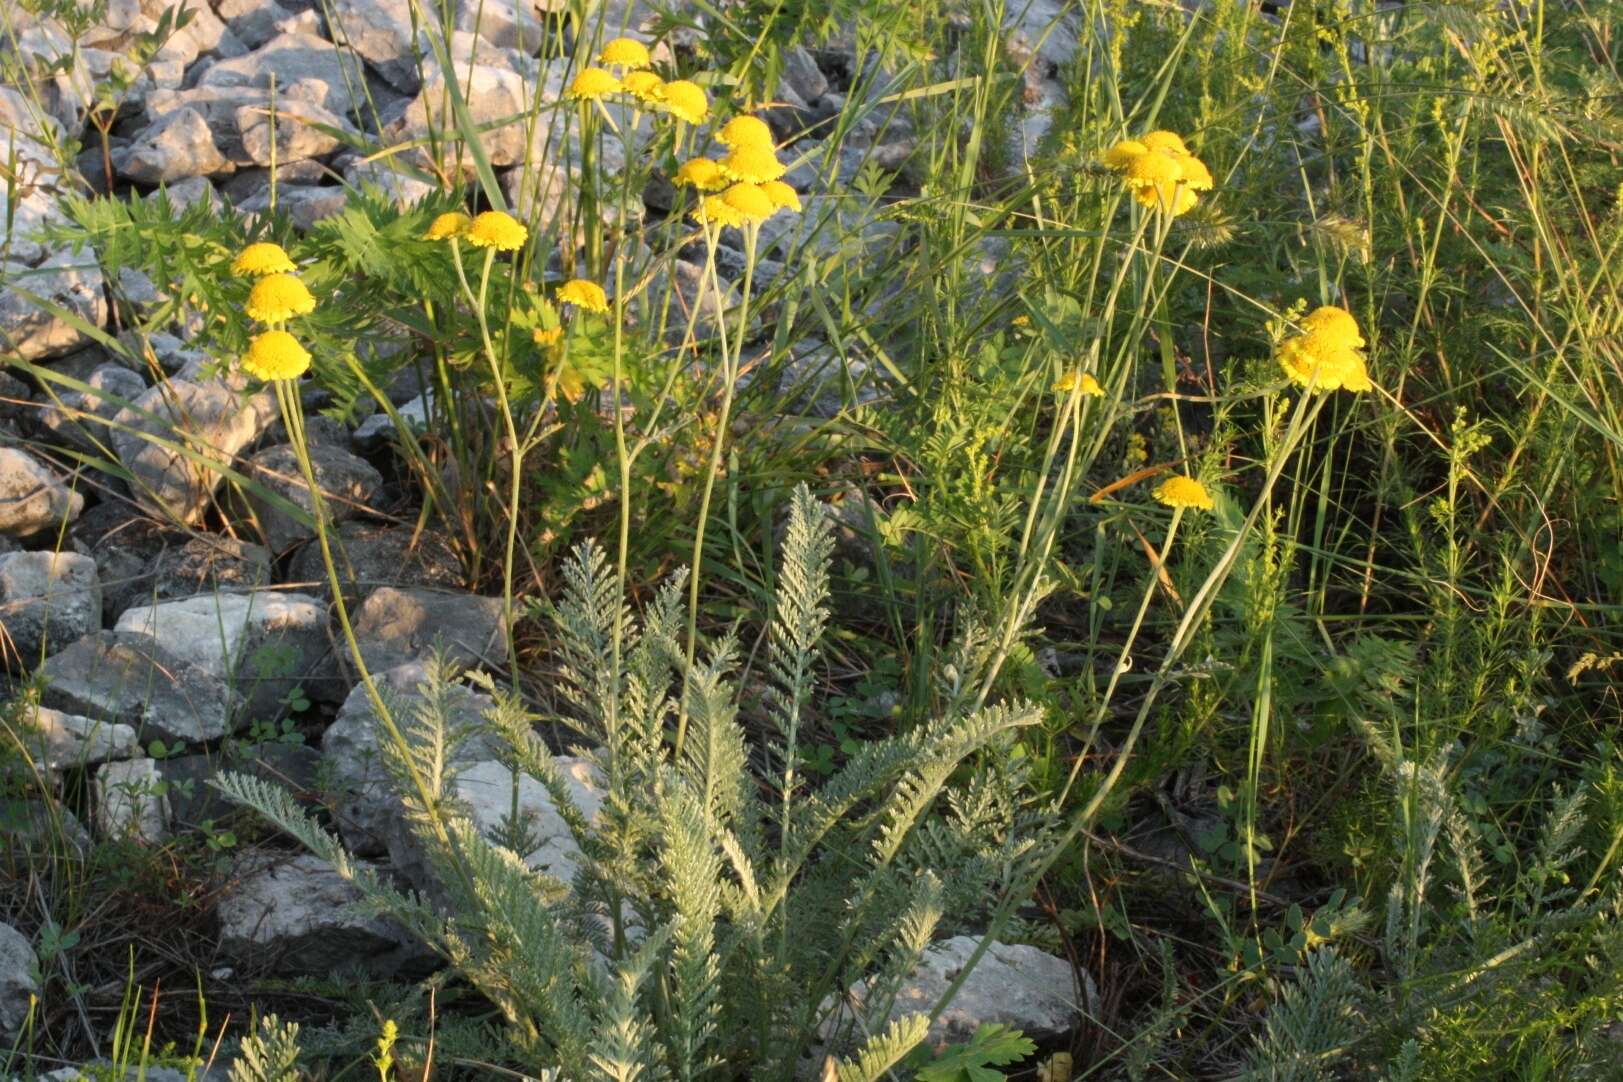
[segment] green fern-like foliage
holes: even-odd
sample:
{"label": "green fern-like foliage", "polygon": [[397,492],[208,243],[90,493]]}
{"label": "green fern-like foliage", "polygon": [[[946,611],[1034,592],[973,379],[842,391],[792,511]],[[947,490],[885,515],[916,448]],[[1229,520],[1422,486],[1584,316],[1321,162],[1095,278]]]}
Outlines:
{"label": "green fern-like foliage", "polygon": [[[681,579],[667,583],[638,620],[618,595],[607,559],[592,543],[576,548],[551,617],[559,633],[560,688],[586,746],[571,750],[594,764],[603,787],[601,805],[591,821],[572,802],[550,750],[517,698],[476,677],[499,702],[487,721],[516,767],[545,785],[583,852],[579,871],[567,885],[528,867],[518,853],[479,832],[457,806],[445,671],[432,670],[420,707],[399,721],[404,746],[379,736],[402,806],[437,880],[434,902],[402,895],[354,863],[287,795],[251,778],[228,777],[220,785],[233,798],[259,810],[356,883],[370,908],[393,916],[432,945],[504,1014],[514,1061],[576,1080],[790,1078],[812,1044],[853,1055],[840,1066],[841,1078],[881,1078],[923,1038],[928,1018],[890,1019],[896,992],[939,928],[960,923],[1012,887],[1039,839],[1016,774],[996,774],[989,765],[1040,712],[1026,704],[979,707],[968,694],[948,694],[948,712],[918,729],[865,745],[821,787],[807,786],[796,773],[800,734],[810,712],[828,595],[830,546],[822,508],[804,487],[794,495],[768,638],[767,747],[756,747],[740,723],[739,646],[726,636],[686,667]],[[950,686],[973,687],[985,643],[974,636],[956,652]],[[860,980],[867,990],[855,1014],[843,1008],[845,988]],[[687,717],[683,747],[673,747],[678,714]]]}
{"label": "green fern-like foliage", "polygon": [[250,1032],[243,1037],[238,1055],[232,1064],[228,1076],[230,1082],[299,1082],[301,1076],[298,1067],[301,1053],[299,1041],[299,1025],[292,1022],[283,1023],[274,1013],[261,1018],[258,1030]]}

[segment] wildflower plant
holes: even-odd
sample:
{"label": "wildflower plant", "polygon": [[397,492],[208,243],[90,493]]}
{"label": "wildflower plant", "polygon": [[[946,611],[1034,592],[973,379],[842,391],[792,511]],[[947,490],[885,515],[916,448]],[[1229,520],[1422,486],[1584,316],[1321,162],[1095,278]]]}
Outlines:
{"label": "wildflower plant", "polygon": [[[1031,705],[981,706],[966,692],[991,656],[986,638],[972,633],[960,647],[942,715],[916,731],[869,744],[815,791],[802,780],[803,735],[827,613],[831,544],[823,511],[803,486],[792,501],[770,631],[766,708],[774,737],[754,752],[739,719],[739,643],[729,635],[710,645],[690,668],[685,660],[682,575],[665,583],[639,622],[617,595],[616,576],[600,548],[581,545],[567,567],[565,594],[550,614],[562,645],[562,688],[604,794],[596,819],[575,804],[521,700],[481,680],[499,701],[486,720],[517,767],[546,787],[584,855],[573,882],[560,882],[478,832],[457,805],[453,770],[427,766],[420,749],[448,749],[465,738],[435,706],[453,672],[439,666],[428,679],[423,707],[380,733],[380,744],[413,832],[442,876],[443,908],[402,894],[357,863],[283,791],[254,777],[230,774],[217,784],[230,797],[259,811],[329,862],[375,906],[421,936],[504,1013],[521,1062],[581,1079],[717,1076],[718,1071],[788,1078],[812,1043],[846,1050],[840,1078],[880,1079],[886,1052],[906,1053],[925,1033],[922,1013],[890,1023],[894,994],[939,929],[1017,885],[1045,835],[1006,768],[1011,741],[1040,716]],[[852,1018],[841,994],[858,977],[869,982],[864,1007]],[[688,718],[687,740],[678,751],[670,723],[679,712]],[[758,787],[751,760],[766,762],[767,790]]]}

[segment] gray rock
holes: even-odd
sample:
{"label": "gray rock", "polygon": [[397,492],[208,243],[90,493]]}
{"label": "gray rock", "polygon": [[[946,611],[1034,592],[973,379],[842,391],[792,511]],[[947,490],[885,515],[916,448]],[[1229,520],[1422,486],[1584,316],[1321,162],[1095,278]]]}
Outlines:
{"label": "gray rock", "polygon": [[547,30],[541,13],[562,10],[563,4],[557,0],[543,0],[539,3],[528,0],[456,0],[455,29],[476,33],[486,41],[497,47],[516,50],[532,56],[539,52],[546,39]]}
{"label": "gray rock", "polygon": [[330,27],[332,39],[352,49],[378,70],[385,80],[404,93],[415,93],[419,86],[418,77],[411,46],[414,32],[409,0],[336,0],[332,8],[335,23]]}
{"label": "gray rock", "polygon": [[172,824],[177,829],[195,828],[210,820],[218,822],[243,811],[210,784],[222,773],[245,774],[290,791],[310,805],[318,788],[317,779],[321,758],[317,749],[303,744],[275,742],[244,745],[228,740],[224,753],[185,755],[161,760],[160,771],[166,783]]}
{"label": "gray rock", "polygon": [[791,348],[784,365],[779,388],[788,406],[817,418],[833,418],[848,406],[871,404],[881,396],[880,370],[860,357],[838,354],[820,339],[804,339]]}
{"label": "gray rock", "polygon": [[[279,165],[324,156],[345,145],[341,138],[327,129],[359,137],[347,120],[313,102],[290,100],[279,103],[276,109],[274,159]],[[272,164],[272,118],[269,108],[256,106],[238,108],[235,119],[242,146],[251,161],[260,167]]]}
{"label": "gray rock", "polygon": [[168,803],[162,778],[155,760],[144,757],[106,763],[95,774],[95,821],[97,829],[105,838],[131,837],[149,843],[159,843],[168,836]]}
{"label": "gray rock", "polygon": [[178,211],[186,210],[199,203],[209,206],[216,205],[218,198],[212,183],[205,177],[189,177],[161,187],[145,197],[150,201],[157,200],[161,194],[167,198],[172,208]]}
{"label": "gray rock", "polygon": [[[328,185],[284,185],[278,184],[276,209],[287,216],[299,231],[307,232],[322,220],[342,212],[347,205],[349,192],[344,187]],[[267,189],[241,202],[239,209],[246,215],[257,215],[270,211],[270,195]]]}
{"label": "gray rock", "polygon": [[137,135],[130,145],[114,157],[115,165],[121,174],[140,183],[157,184],[216,173],[226,167],[228,162],[216,144],[207,120],[197,109],[186,107],[173,111]]}
{"label": "gray rock", "polygon": [[[394,421],[387,413],[381,411],[367,418],[356,427],[353,437],[355,447],[365,450],[378,448],[396,435]],[[434,399],[431,392],[426,392],[398,406],[395,412],[411,429],[419,431],[427,427],[434,408]]]}
{"label": "gray rock", "polygon": [[507,660],[507,641],[501,599],[456,592],[442,592],[419,588],[384,587],[374,590],[353,616],[353,626],[363,660],[370,672],[384,671],[415,661],[425,661],[439,650],[456,663],[479,665],[503,665]]}
{"label": "gray rock", "polygon": [[[525,829],[524,851],[516,854],[531,868],[571,885],[581,862],[580,848],[547,788],[536,779],[521,773],[517,779],[518,812]],[[510,767],[497,759],[486,759],[461,766],[455,771],[451,786],[452,799],[486,838],[498,837],[513,809],[514,777]],[[391,866],[402,878],[429,897],[443,900],[443,892],[412,828],[403,815],[394,814],[386,821],[386,841]],[[589,763],[568,756],[555,759],[563,786],[572,804],[589,821],[596,817],[603,798],[601,780]]]}
{"label": "gray rock", "polygon": [[[250,488],[248,501],[273,551],[279,553],[315,535],[313,527],[314,502],[292,445],[285,444],[263,449],[248,459],[244,472],[251,481],[298,507],[312,522],[302,521]],[[331,522],[344,522],[364,513],[383,485],[381,474],[369,463],[341,447],[318,444],[309,449],[312,468]]]}
{"label": "gray rock", "polygon": [[0,923],[0,1036],[9,1039],[16,1035],[32,1010],[31,998],[39,996],[41,990],[38,979],[39,963],[30,941],[9,924]]}
{"label": "gray rock", "polygon": [[104,615],[115,620],[133,604],[166,600],[222,590],[239,592],[269,585],[271,578],[271,555],[259,545],[218,534],[190,534],[170,529],[119,504],[106,501],[83,515],[71,534],[97,561],[100,571]]}
{"label": "gray rock", "polygon": [[783,52],[782,82],[799,98],[806,103],[814,103],[830,90],[830,83],[809,51],[802,46],[794,45]]}
{"label": "gray rock", "polygon": [[73,714],[129,725],[145,737],[192,742],[215,740],[231,732],[244,714],[242,698],[219,677],[173,653],[147,635],[100,630],[48,658],[40,670],[46,680],[42,698],[44,705]]}
{"label": "gray rock", "polygon": [[91,837],[79,819],[58,800],[13,799],[0,801],[0,850],[14,859],[31,857],[41,852],[61,852],[82,855],[91,847]]}
{"label": "gray rock", "polygon": [[[458,64],[457,78],[464,92],[470,117],[481,129],[480,140],[491,164],[500,167],[515,165],[524,160],[527,147],[526,114],[530,107],[529,93],[522,75],[508,68],[481,63],[468,68]],[[443,74],[437,69],[428,75],[418,96],[407,109],[400,123],[390,129],[391,138],[425,138],[432,128],[441,131],[456,130],[455,118],[450,114]]]}
{"label": "gray rock", "polygon": [[0,447],[0,533],[26,537],[77,518],[84,506],[84,496],[65,487],[51,469],[26,452],[16,448]]}
{"label": "gray rock", "polygon": [[0,292],[0,349],[14,353],[24,360],[37,360],[58,355],[82,345],[88,338],[80,328],[32,299],[38,297],[73,314],[84,323],[99,328],[108,317],[103,274],[89,250],[76,254],[65,250],[48,256],[34,268],[7,261],[0,276],[8,287]]}
{"label": "gray rock", "polygon": [[275,969],[292,973],[321,974],[360,963],[385,974],[399,969],[402,962],[421,957],[421,948],[408,944],[402,930],[382,918],[358,912],[361,893],[322,860],[306,853],[285,859],[250,853],[239,862],[236,882],[217,906],[222,953],[241,962],[260,963],[272,958]]}
{"label": "gray rock", "polygon": [[[376,586],[414,586],[455,589],[464,585],[461,562],[444,537],[432,531],[418,532],[409,527],[350,522],[342,524],[329,538],[345,597],[370,593]],[[291,578],[302,588],[325,594],[330,593],[327,573],[320,546],[312,544],[301,549],[294,559]]]}
{"label": "gray rock", "polygon": [[[137,498],[190,524],[201,517],[224,477],[220,471],[272,421],[274,407],[266,393],[245,400],[218,380],[203,384],[175,378],[146,391],[131,408],[118,413],[111,439],[119,458],[132,475],[131,489]],[[188,442],[195,457],[182,454],[177,445]]]}
{"label": "gray rock", "polygon": [[[365,686],[354,688],[321,738],[322,767],[332,787],[337,828],[350,850],[365,857],[386,853],[389,838],[401,836],[393,825],[403,813],[400,801],[391,791],[379,746],[387,737]],[[489,696],[459,684],[447,683],[440,702],[453,738],[449,755],[451,764],[466,765],[494,757],[499,742],[487,731],[486,715],[496,704]],[[423,690],[431,672],[427,664],[415,663],[373,675],[374,681],[397,726],[409,726],[415,712],[429,704]]]}
{"label": "gray rock", "polygon": [[51,440],[88,453],[97,453],[110,442],[106,424],[146,390],[146,382],[140,375],[117,363],[101,363],[82,380],[85,390],[51,383],[35,397],[44,405],[38,416],[38,423]]}
{"label": "gray rock", "polygon": [[249,49],[255,49],[282,33],[302,33],[319,36],[322,28],[321,17],[314,9],[293,11],[274,0],[221,0],[216,6],[217,13],[232,33]]}
{"label": "gray rock", "polygon": [[803,214],[777,214],[760,225],[759,254],[778,253],[791,262],[792,254],[805,249],[824,259],[839,255],[847,259],[880,253],[895,246],[899,233],[898,223],[875,220],[876,208],[867,199],[856,196],[811,195],[803,199]]}
{"label": "gray rock", "polygon": [[[278,86],[286,88],[301,82],[312,88],[320,84],[322,92],[308,99],[336,114],[349,115],[360,103],[355,96],[364,84],[363,73],[354,58],[331,43],[313,35],[295,32],[280,34],[246,55],[214,64],[198,79],[197,88],[250,88],[268,90],[273,74]],[[234,105],[246,104],[240,97]]]}
{"label": "gray rock", "polygon": [[[5,215],[0,221],[0,246],[4,246],[11,260],[22,265],[33,266],[45,258],[47,250],[38,235],[47,225],[65,225],[69,222],[52,192],[42,189],[29,190],[16,186],[0,187],[0,211]],[[0,142],[0,153],[5,149]]]}
{"label": "gray rock", "polygon": [[[937,1050],[949,1044],[967,1042],[982,1024],[999,1023],[1013,1027],[1040,1044],[1064,1037],[1073,1029],[1083,1010],[1095,1006],[1098,994],[1090,977],[1083,976],[1085,986],[1079,994],[1071,964],[1028,945],[993,943],[928,1033],[925,1044]],[[970,958],[980,941],[972,936],[959,936],[933,944],[897,995],[889,1016],[893,1019],[912,1013],[929,1011]],[[867,985],[860,980],[847,992],[853,1002],[863,1003]],[[823,1037],[830,1038],[842,1019],[838,1013],[823,1024]]]}
{"label": "gray rock", "polygon": [[[741,303],[741,295],[733,284],[717,276],[725,295],[719,300],[715,289],[704,278],[704,268],[698,264],[678,259],[663,263],[654,273],[647,290],[639,299],[643,310],[639,317],[655,324],[659,321],[661,308],[668,302],[669,308],[665,316],[668,339],[679,343],[691,322],[699,339],[713,338],[718,332],[718,322]],[[736,319],[729,324],[730,330]]]}
{"label": "gray rock", "polygon": [[358,189],[374,185],[403,209],[421,201],[438,187],[409,173],[391,157],[387,159],[372,161],[357,158],[346,166],[343,173],[345,183]]}
{"label": "gray rock", "polygon": [[131,607],[118,619],[114,632],[149,635],[168,652],[234,689],[245,699],[252,720],[280,717],[284,698],[296,687],[317,700],[337,701],[345,690],[338,682],[327,625],[327,604],[309,595],[272,590],[245,593],[221,593]]}
{"label": "gray rock", "polygon": [[90,557],[70,552],[41,551],[0,554],[0,624],[9,643],[0,649],[14,652],[24,665],[31,665],[53,649],[101,628],[102,606],[96,563]]}
{"label": "gray rock", "polygon": [[65,770],[82,768],[139,754],[140,748],[135,730],[127,725],[90,719],[41,706],[33,708],[16,736],[36,766],[49,778]]}

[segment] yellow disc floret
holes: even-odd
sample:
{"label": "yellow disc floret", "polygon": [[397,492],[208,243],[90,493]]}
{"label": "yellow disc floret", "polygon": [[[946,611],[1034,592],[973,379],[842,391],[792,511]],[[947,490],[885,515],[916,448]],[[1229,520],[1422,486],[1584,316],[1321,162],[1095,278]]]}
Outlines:
{"label": "yellow disc floret", "polygon": [[769,126],[758,117],[744,114],[734,117],[725,124],[716,135],[717,141],[731,148],[747,146],[764,146],[771,148],[773,144],[773,137]]}
{"label": "yellow disc floret", "polygon": [[798,214],[803,210],[799,195],[792,186],[782,180],[771,180],[760,185],[761,189],[771,201],[776,209],[786,209]]}
{"label": "yellow disc floret", "polygon": [[267,381],[297,378],[309,369],[311,356],[290,333],[279,330],[270,330],[253,337],[247,354],[242,358],[242,367],[252,376]]}
{"label": "yellow disc floret", "polygon": [[433,221],[424,235],[425,240],[443,240],[459,237],[466,233],[472,221],[468,214],[458,211],[441,213]]}
{"label": "yellow disc floret", "polygon": [[627,37],[618,37],[606,43],[598,57],[600,63],[609,66],[615,66],[631,69],[644,69],[649,67],[652,63],[649,51],[643,43],[635,39]]}
{"label": "yellow disc floret", "polygon": [[1373,389],[1362,354],[1348,342],[1345,327],[1333,324],[1282,341],[1278,350],[1278,360],[1287,376],[1297,385],[1312,388],[1316,393],[1343,389],[1354,392],[1363,392]]}
{"label": "yellow disc floret", "polygon": [[245,277],[256,277],[269,274],[292,273],[297,269],[284,250],[277,243],[259,242],[248,245],[234,260],[231,266],[232,274]]}
{"label": "yellow disc floret", "polygon": [[651,105],[660,101],[665,83],[657,74],[646,70],[635,70],[627,73],[621,80],[623,90],[630,94],[640,102]]}
{"label": "yellow disc floret", "polygon": [[700,207],[695,213],[695,217],[712,225],[720,227],[741,227],[745,222],[743,215],[721,195],[710,195],[703,200]]}
{"label": "yellow disc floret", "polygon": [[709,115],[709,103],[705,91],[696,84],[686,80],[675,80],[664,84],[658,104],[665,111],[679,120],[694,125],[702,123]]}
{"label": "yellow disc floret", "polygon": [[598,100],[608,95],[618,92],[622,89],[621,81],[608,71],[597,67],[588,67],[581,71],[572,82],[568,90],[568,96],[575,100]]}
{"label": "yellow disc floret", "polygon": [[1214,506],[1213,500],[1203,485],[1196,479],[1182,475],[1175,475],[1162,482],[1154,491],[1154,497],[1163,504],[1174,508],[1211,510]]}
{"label": "yellow disc floret", "polygon": [[771,217],[778,209],[770,198],[759,185],[747,182],[740,182],[729,187],[722,195],[722,199],[736,211],[746,223],[759,223]]}
{"label": "yellow disc floret", "polygon": [[1138,141],[1148,149],[1169,151],[1178,155],[1186,155],[1190,152],[1181,137],[1171,131],[1161,130],[1156,130],[1141,136]]}
{"label": "yellow disc floret", "polygon": [[512,251],[521,248],[527,239],[528,229],[506,212],[493,210],[483,212],[476,217],[468,228],[465,239],[476,247],[491,248],[501,251]]}
{"label": "yellow disc floret", "polygon": [[1119,171],[1125,171],[1136,158],[1146,153],[1149,149],[1139,140],[1124,140],[1107,149],[1102,156],[1103,163],[1109,168]]}
{"label": "yellow disc floret", "polygon": [[601,286],[589,280],[576,278],[567,282],[558,290],[557,298],[560,303],[569,304],[594,312],[604,313],[609,310],[608,300],[605,292]]}
{"label": "yellow disc floret", "polygon": [[781,178],[787,170],[777,157],[770,143],[736,145],[722,162],[722,167],[732,179],[757,184]]}
{"label": "yellow disc floret", "polygon": [[260,323],[279,324],[292,317],[311,313],[315,308],[315,299],[304,284],[292,274],[273,274],[260,278],[251,291],[245,305],[246,315]]}
{"label": "yellow disc floret", "polygon": [[1301,324],[1306,331],[1322,334],[1331,343],[1352,348],[1361,348],[1366,344],[1355,317],[1349,312],[1337,306],[1322,305],[1301,319]]}
{"label": "yellow disc floret", "polygon": [[678,186],[693,187],[701,191],[716,191],[726,186],[727,182],[720,163],[708,158],[700,157],[685,162],[678,168],[673,181]]}

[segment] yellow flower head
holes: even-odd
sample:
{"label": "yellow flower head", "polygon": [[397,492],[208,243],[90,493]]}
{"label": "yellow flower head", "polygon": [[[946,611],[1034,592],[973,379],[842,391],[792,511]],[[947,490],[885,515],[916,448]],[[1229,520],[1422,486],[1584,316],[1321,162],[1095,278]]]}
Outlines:
{"label": "yellow flower head", "polygon": [[1196,479],[1181,475],[1174,475],[1161,483],[1153,492],[1154,497],[1163,504],[1174,508],[1212,510],[1214,506],[1213,500],[1203,485]]}
{"label": "yellow flower head", "polygon": [[563,334],[562,326],[548,329],[542,328],[536,328],[532,334],[533,341],[539,346],[546,347],[553,345],[561,341]]}
{"label": "yellow flower head", "polygon": [[770,149],[774,142],[770,128],[766,123],[757,117],[745,114],[741,114],[728,121],[716,135],[717,141],[731,148],[737,148],[747,146],[764,146]]}
{"label": "yellow flower head", "polygon": [[727,182],[720,164],[711,159],[700,157],[685,162],[678,168],[673,181],[678,186],[690,186],[702,191],[716,191],[725,187]]}
{"label": "yellow flower head", "polygon": [[557,298],[560,303],[571,304],[589,311],[603,313],[609,310],[608,300],[605,292],[601,286],[589,280],[576,278],[567,282],[558,290]]}
{"label": "yellow flower head", "polygon": [[799,195],[792,186],[780,180],[770,180],[760,185],[761,189],[771,201],[775,209],[787,209],[794,213],[799,213],[803,210]]}
{"label": "yellow flower head", "polygon": [[771,217],[778,209],[766,192],[757,183],[741,182],[733,185],[724,192],[721,198],[736,211],[748,223],[758,223]]}
{"label": "yellow flower head", "polygon": [[597,67],[587,67],[578,74],[571,84],[567,93],[570,98],[576,100],[597,100],[622,90],[621,81],[608,71]]}
{"label": "yellow flower head", "polygon": [[646,70],[635,70],[627,73],[621,80],[623,89],[644,104],[654,104],[660,101],[665,83],[657,74]]}
{"label": "yellow flower head", "polygon": [[279,324],[296,315],[306,315],[315,310],[315,299],[303,283],[292,274],[274,274],[262,277],[253,287],[245,305],[245,311],[250,318],[262,323]]}
{"label": "yellow flower head", "polygon": [[1349,348],[1361,348],[1366,344],[1355,317],[1349,312],[1337,306],[1325,305],[1316,309],[1301,319],[1301,324],[1306,331],[1323,335],[1328,342]]}
{"label": "yellow flower head", "polygon": [[1088,397],[1101,397],[1104,393],[1103,388],[1091,373],[1082,373],[1072,370],[1061,376],[1055,383],[1053,388],[1056,393],[1067,394],[1074,390],[1079,390],[1082,395]]}
{"label": "yellow flower head", "polygon": [[1176,134],[1170,131],[1162,130],[1156,130],[1141,136],[1138,141],[1148,149],[1169,151],[1177,155],[1188,155],[1189,151],[1183,140]]}
{"label": "yellow flower head", "polygon": [[1197,192],[1210,191],[1214,186],[1214,178],[1203,161],[1197,157],[1185,154],[1178,157],[1183,184],[1191,190]]}
{"label": "yellow flower head", "polygon": [[1151,149],[1133,158],[1124,171],[1124,178],[1127,184],[1136,190],[1167,188],[1177,184],[1182,179],[1182,169],[1176,156],[1166,151]]}
{"label": "yellow flower head", "polygon": [[473,220],[466,233],[466,239],[472,245],[483,248],[493,248],[499,251],[512,251],[521,248],[527,240],[527,228],[506,212],[493,210],[481,213]]}
{"label": "yellow flower head", "polygon": [[1102,156],[1102,161],[1108,168],[1118,171],[1125,171],[1136,158],[1146,153],[1149,149],[1143,142],[1136,140],[1124,140],[1107,149]]}
{"label": "yellow flower head", "polygon": [[256,277],[271,274],[292,273],[297,269],[284,250],[277,243],[259,242],[248,245],[234,260],[231,266],[232,274],[245,277]]}
{"label": "yellow flower head", "polygon": [[459,211],[439,214],[433,221],[424,236],[425,240],[444,240],[460,236],[467,232],[472,220],[467,214]]}
{"label": "yellow flower head", "polygon": [[705,91],[696,84],[686,80],[674,80],[665,84],[661,92],[659,104],[664,110],[681,121],[695,125],[702,123],[709,115],[709,103]]}
{"label": "yellow flower head", "polygon": [[1173,217],[1181,216],[1198,204],[1199,198],[1195,192],[1183,184],[1179,184],[1137,188],[1134,192],[1135,199],[1146,208],[1168,210]]}
{"label": "yellow flower head", "polygon": [[645,69],[651,66],[651,59],[649,51],[643,43],[635,39],[627,37],[618,37],[606,43],[598,57],[599,62],[608,66],[616,66],[631,69]]}
{"label": "yellow flower head", "polygon": [[720,195],[710,195],[705,198],[694,214],[695,218],[719,227],[740,227],[746,222],[741,212]]}
{"label": "yellow flower head", "polygon": [[728,176],[736,180],[757,184],[781,178],[787,170],[777,158],[770,143],[735,145],[721,164]]}
{"label": "yellow flower head", "polygon": [[1373,389],[1363,357],[1356,348],[1346,343],[1345,328],[1332,325],[1287,339],[1279,345],[1278,357],[1281,367],[1293,383],[1303,387],[1312,387],[1315,392],[1326,392],[1342,389],[1354,392],[1361,392]]}
{"label": "yellow flower head", "polygon": [[309,369],[311,356],[290,333],[279,330],[268,330],[254,337],[247,353],[242,359],[242,366],[252,376],[267,381],[297,378]]}

